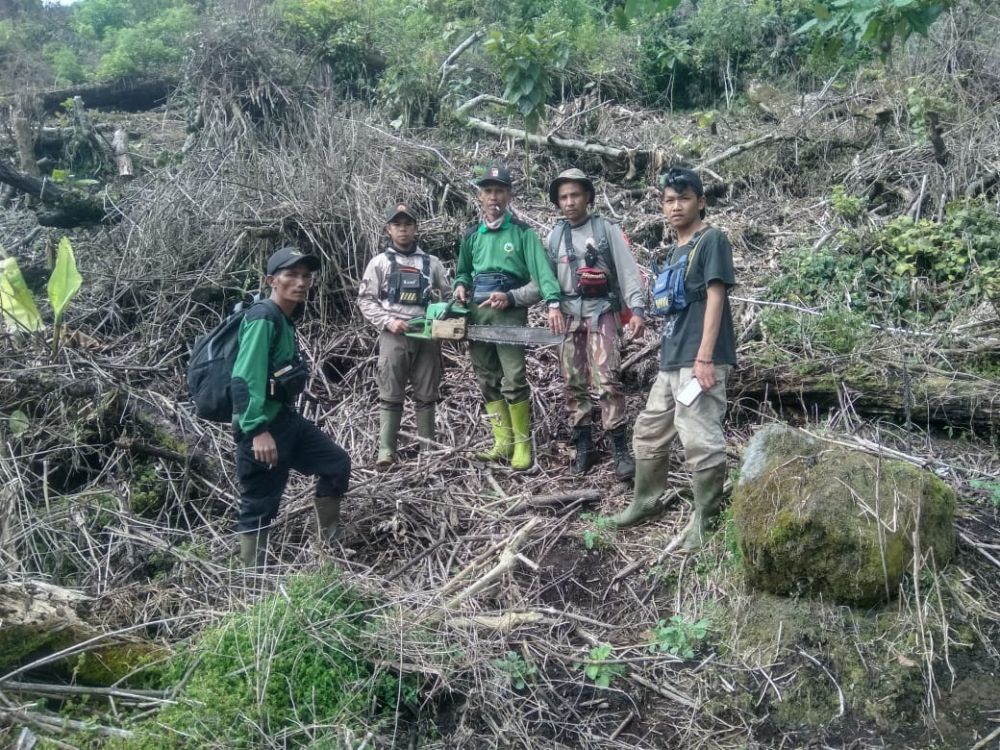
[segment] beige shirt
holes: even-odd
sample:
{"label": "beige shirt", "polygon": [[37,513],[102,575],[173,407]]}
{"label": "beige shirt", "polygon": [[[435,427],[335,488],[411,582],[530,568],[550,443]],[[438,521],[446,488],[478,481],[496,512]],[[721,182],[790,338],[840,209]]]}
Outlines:
{"label": "beige shirt", "polygon": [[425,257],[429,259],[429,280],[432,298],[443,299],[449,295],[451,287],[447,272],[442,263],[437,257],[426,253],[418,246],[412,254],[406,255],[400,253],[390,246],[387,250],[381,252],[371,259],[367,265],[359,287],[358,305],[364,317],[379,330],[384,330],[390,321],[397,318],[408,321],[423,316],[425,311],[423,306],[388,302],[388,282],[392,266],[388,253],[392,252],[400,268],[414,268],[422,272]]}

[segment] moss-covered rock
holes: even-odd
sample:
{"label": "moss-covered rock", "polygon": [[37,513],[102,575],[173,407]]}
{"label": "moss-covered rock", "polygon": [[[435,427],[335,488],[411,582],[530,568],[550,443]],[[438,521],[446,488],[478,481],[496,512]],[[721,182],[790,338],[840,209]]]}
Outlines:
{"label": "moss-covered rock", "polygon": [[810,594],[852,604],[870,604],[893,597],[904,574],[912,570],[915,534],[921,556],[931,551],[938,566],[947,563],[954,553],[954,493],[945,483],[929,472],[904,462],[875,456],[824,443],[785,425],[770,425],[760,430],[747,445],[739,483],[734,492],[732,510],[748,580],[756,587],[777,594]]}

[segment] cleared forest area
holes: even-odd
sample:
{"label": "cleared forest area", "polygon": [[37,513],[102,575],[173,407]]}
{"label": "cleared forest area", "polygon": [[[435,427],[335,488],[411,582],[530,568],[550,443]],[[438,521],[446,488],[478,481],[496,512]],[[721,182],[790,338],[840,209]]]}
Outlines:
{"label": "cleared forest area", "polygon": [[[5,279],[14,262],[45,324],[28,334],[9,322],[0,345],[0,739],[19,747],[991,748],[1000,747],[1000,421],[1000,51],[1000,15],[987,3],[880,3],[882,26],[828,26],[811,5],[756,2],[513,3],[506,9],[451,2],[229,4],[209,9],[165,1],[123,21],[118,3],[88,0],[75,10],[0,5],[0,241]],[[570,436],[555,350],[529,350],[536,468],[520,474],[475,460],[488,431],[465,345],[446,345],[437,443],[419,446],[410,412],[403,420],[402,463],[377,472],[377,336],[354,304],[363,267],[382,245],[384,206],[405,198],[421,212],[420,242],[453,269],[461,231],[476,219],[475,170],[499,161],[515,172],[515,212],[544,236],[559,216],[546,197],[548,181],[571,165],[595,178],[597,212],[621,224],[645,268],[667,245],[656,176],[673,163],[697,169],[706,183],[709,220],[732,239],[739,285],[731,294],[741,357],[731,385],[727,440],[734,482],[744,443],[762,425],[785,420],[831,442],[926,467],[958,492],[956,557],[944,568],[925,554],[883,605],[870,608],[756,592],[747,584],[734,525],[728,516],[703,552],[684,557],[668,547],[689,516],[688,475],[678,461],[672,510],[650,524],[616,532],[604,520],[632,498],[606,459],[582,479],[569,477]],[[313,373],[299,406],[353,456],[354,472],[344,507],[348,533],[333,553],[316,544],[311,481],[292,478],[272,538],[274,556],[265,572],[248,575],[234,558],[237,497],[230,430],[194,418],[182,376],[192,342],[260,286],[265,257],[285,241],[321,256],[323,269],[298,330]],[[658,366],[658,322],[622,352],[631,419],[641,410]],[[83,282],[54,335],[46,287],[61,238],[70,238]]]}

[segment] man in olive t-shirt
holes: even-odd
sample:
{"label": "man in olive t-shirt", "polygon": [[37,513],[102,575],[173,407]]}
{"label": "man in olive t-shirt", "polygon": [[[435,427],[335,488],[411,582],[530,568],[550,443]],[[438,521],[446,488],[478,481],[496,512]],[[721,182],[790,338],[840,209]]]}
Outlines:
{"label": "man in olive t-shirt", "polygon": [[[736,360],[734,328],[727,293],[735,283],[731,246],[723,232],[703,222],[705,201],[702,182],[694,171],[673,167],[663,178],[662,210],[677,236],[667,262],[674,264],[686,254],[688,259],[684,286],[688,306],[666,318],[662,338],[660,371],[634,427],[633,446],[637,466],[632,504],[612,519],[619,526],[630,526],[661,512],[660,497],[666,489],[669,466],[670,445],[676,435],[680,438],[692,475],[695,513],[684,532],[683,547],[688,550],[699,548],[710,525],[721,507],[726,468],[725,438],[722,426],[726,408],[726,380]],[[701,390],[689,406],[678,401],[678,395],[694,378]]]}

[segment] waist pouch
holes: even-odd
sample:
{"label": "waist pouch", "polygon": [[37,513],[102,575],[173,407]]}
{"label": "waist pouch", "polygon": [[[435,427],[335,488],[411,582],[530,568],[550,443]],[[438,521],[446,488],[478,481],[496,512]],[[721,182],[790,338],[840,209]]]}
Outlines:
{"label": "waist pouch", "polygon": [[273,372],[270,376],[268,382],[268,396],[283,403],[290,403],[304,391],[309,375],[308,365],[300,358],[296,358]]}
{"label": "waist pouch", "polygon": [[610,287],[608,277],[605,271],[589,267],[582,267],[576,270],[576,293],[585,298],[608,298],[610,291]]}
{"label": "waist pouch", "polygon": [[473,283],[473,302],[479,304],[483,302],[494,292],[506,292],[516,288],[522,285],[520,281],[509,274],[503,273],[482,273],[475,276]]}

